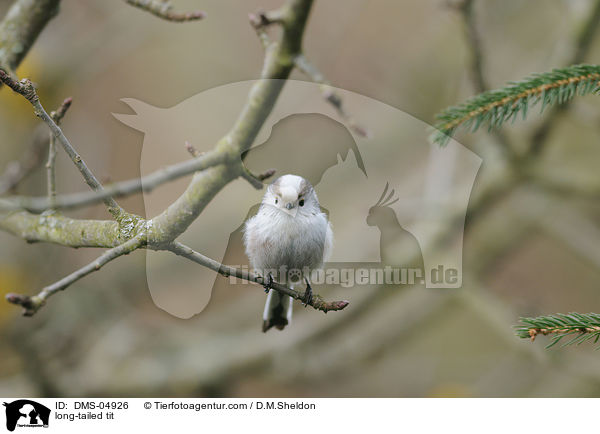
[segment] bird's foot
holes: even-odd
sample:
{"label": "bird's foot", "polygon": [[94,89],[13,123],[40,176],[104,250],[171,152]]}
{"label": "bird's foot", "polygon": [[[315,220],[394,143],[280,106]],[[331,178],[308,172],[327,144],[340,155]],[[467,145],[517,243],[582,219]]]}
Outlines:
{"label": "bird's foot", "polygon": [[306,288],[303,299],[303,303],[305,307],[307,306],[313,302],[313,296],[312,289],[309,282],[307,278],[305,278],[306,286]]}
{"label": "bird's foot", "polygon": [[268,294],[270,289],[272,288],[273,280],[272,274],[270,272],[267,277],[267,280],[265,284],[263,285],[265,292],[266,293]]}

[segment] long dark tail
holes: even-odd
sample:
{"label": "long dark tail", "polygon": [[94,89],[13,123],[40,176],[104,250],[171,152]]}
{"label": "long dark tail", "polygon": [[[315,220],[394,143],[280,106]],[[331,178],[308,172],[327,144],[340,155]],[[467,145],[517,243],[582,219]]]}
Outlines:
{"label": "long dark tail", "polygon": [[282,295],[278,292],[272,289],[271,289],[268,294],[263,315],[263,322],[262,331],[265,332],[272,327],[276,327],[278,330],[282,330],[291,322],[293,302],[292,296]]}

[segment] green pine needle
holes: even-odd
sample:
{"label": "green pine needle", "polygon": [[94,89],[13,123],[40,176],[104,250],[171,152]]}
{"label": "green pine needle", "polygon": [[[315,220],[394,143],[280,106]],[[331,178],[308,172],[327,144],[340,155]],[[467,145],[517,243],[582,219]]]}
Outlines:
{"label": "green pine needle", "polygon": [[439,120],[429,140],[444,147],[459,126],[475,133],[483,123],[488,126],[488,131],[500,127],[507,121],[514,122],[519,114],[525,119],[529,108],[541,102],[541,111],[550,106],[567,102],[577,95],[581,96],[599,91],[600,81],[600,65],[574,65],[566,68],[555,69],[550,72],[535,74],[521,82],[512,82],[503,88],[482,93],[457,106],[449,107],[435,117]]}
{"label": "green pine needle", "polygon": [[560,314],[530,318],[520,318],[521,325],[515,326],[516,335],[522,338],[529,338],[533,341],[538,335],[552,335],[552,342],[545,347],[550,348],[567,336],[573,337],[562,345],[580,344],[592,340],[597,343],[600,337],[600,314],[590,313],[586,314],[572,313],[568,314]]}

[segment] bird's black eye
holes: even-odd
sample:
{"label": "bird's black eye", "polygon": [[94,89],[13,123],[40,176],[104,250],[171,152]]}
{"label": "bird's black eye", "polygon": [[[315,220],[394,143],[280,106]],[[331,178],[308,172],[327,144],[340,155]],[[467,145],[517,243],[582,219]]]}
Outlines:
{"label": "bird's black eye", "polygon": [[276,197],[275,202],[275,204],[278,204],[278,200]]}
{"label": "bird's black eye", "polygon": [[301,199],[299,202],[299,206],[303,206],[304,204],[304,199]]}

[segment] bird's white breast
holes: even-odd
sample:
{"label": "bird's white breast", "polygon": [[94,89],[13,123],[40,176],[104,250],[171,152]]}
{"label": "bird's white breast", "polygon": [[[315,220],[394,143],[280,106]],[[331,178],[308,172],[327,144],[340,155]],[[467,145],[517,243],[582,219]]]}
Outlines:
{"label": "bird's white breast", "polygon": [[269,205],[262,205],[257,214],[247,222],[244,235],[247,254],[253,267],[259,270],[274,269],[285,266],[289,269],[317,268],[322,264],[326,251],[330,247],[332,235],[327,218],[324,213],[319,213],[306,215],[299,213],[294,216],[285,213]]}

